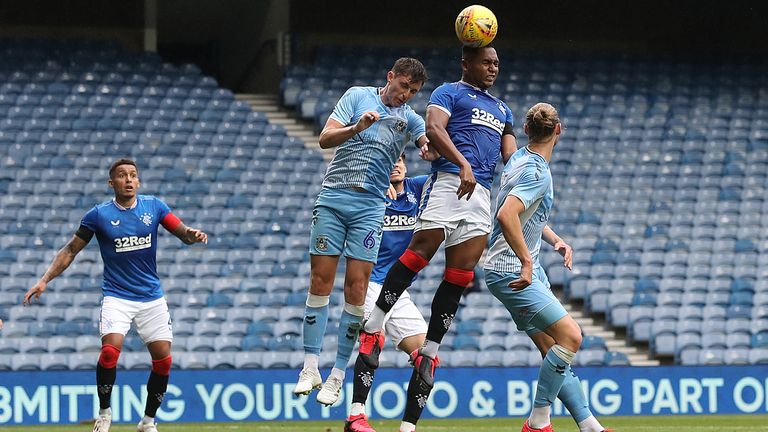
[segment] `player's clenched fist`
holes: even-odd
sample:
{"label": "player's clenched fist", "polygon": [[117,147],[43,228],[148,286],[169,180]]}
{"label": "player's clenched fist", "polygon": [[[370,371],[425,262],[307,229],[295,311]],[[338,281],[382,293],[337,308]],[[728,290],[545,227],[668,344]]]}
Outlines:
{"label": "player's clenched fist", "polygon": [[356,134],[370,127],[374,123],[380,119],[380,114],[375,111],[368,111],[363,114],[360,118],[356,124],[355,128]]}

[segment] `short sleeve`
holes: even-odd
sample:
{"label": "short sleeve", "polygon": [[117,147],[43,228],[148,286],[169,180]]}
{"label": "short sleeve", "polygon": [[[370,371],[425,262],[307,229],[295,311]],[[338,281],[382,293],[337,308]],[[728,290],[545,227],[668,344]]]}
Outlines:
{"label": "short sleeve", "polygon": [[514,115],[512,111],[506,104],[502,102],[503,105],[506,111],[506,116],[505,123],[507,123],[511,126],[514,126]]}
{"label": "short sleeve", "polygon": [[421,195],[424,186],[426,182],[429,177],[428,175],[419,176],[408,178],[411,183],[413,190],[418,194],[416,195]]}
{"label": "short sleeve", "polygon": [[360,90],[354,87],[347,90],[339,100],[330,116],[333,119],[344,125],[349,125],[352,121],[356,114],[356,108],[360,99]]}
{"label": "short sleeve", "polygon": [[81,226],[83,226],[95,234],[98,230],[98,211],[97,207],[94,207],[86,213],[83,217],[81,221]]}
{"label": "short sleeve", "polygon": [[426,134],[425,127],[425,123],[423,118],[418,114],[412,110],[408,110],[406,116],[407,114],[408,126],[408,131],[415,142],[421,137]]}
{"label": "short sleeve", "polygon": [[155,198],[158,215],[158,220],[162,221],[164,217],[170,213],[171,213],[171,209],[170,208],[165,202],[158,198]]}
{"label": "short sleeve", "polygon": [[445,112],[450,117],[452,113],[454,102],[454,95],[449,84],[443,84],[434,90],[430,97],[428,107],[433,106]]}
{"label": "short sleeve", "polygon": [[526,210],[535,202],[539,199],[544,197],[548,189],[550,179],[537,169],[532,169],[525,171],[517,181],[515,185],[511,190],[508,195],[514,196],[520,199]]}

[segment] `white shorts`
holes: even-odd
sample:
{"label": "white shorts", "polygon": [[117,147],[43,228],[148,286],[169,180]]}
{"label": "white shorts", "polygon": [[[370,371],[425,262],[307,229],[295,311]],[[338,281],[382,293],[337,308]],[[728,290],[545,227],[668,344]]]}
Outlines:
{"label": "white shorts", "polygon": [[443,229],[445,236],[445,246],[450,247],[479,236],[488,235],[491,231],[491,214],[490,191],[481,185],[477,184],[469,201],[464,196],[460,201],[457,197],[456,192],[460,184],[460,179],[457,174],[438,172],[435,181],[428,180],[425,186],[420,206],[423,210],[416,222],[415,231],[434,229]]}
{"label": "white shorts", "polygon": [[[407,289],[400,297],[390,311],[385,317],[384,324],[384,329],[385,333],[392,341],[396,349],[402,340],[408,337],[427,333],[427,323],[414,303],[413,304]],[[382,287],[382,285],[375,282],[369,282],[365,304],[365,316],[368,317],[374,307]]]}
{"label": "white shorts", "polygon": [[145,344],[157,341],[167,341],[172,342],[172,324],[166,300],[162,298],[148,302],[131,301],[110,296],[104,296],[102,303],[99,326],[101,338],[114,332],[125,336],[129,330],[132,322],[135,322],[137,332]]}

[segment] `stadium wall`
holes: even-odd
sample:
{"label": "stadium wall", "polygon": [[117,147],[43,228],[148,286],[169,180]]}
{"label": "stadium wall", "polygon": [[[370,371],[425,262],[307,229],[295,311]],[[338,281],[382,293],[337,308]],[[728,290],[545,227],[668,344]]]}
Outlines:
{"label": "stadium wall", "polygon": [[[580,367],[578,372],[595,415],[752,414],[768,414],[768,368],[764,366],[747,366],[701,367]],[[206,422],[344,419],[349,407],[352,384],[347,383],[339,402],[331,408],[323,407],[308,397],[295,397],[292,392],[295,381],[295,370],[216,370],[212,371],[173,371],[165,401],[157,416],[160,422]],[[530,411],[538,368],[453,368],[439,371],[438,380],[426,408],[424,418],[523,417]],[[99,408],[95,385],[82,385],[92,380],[93,371],[72,371],[68,372],[0,372],[0,425],[19,425],[79,423],[95,417]],[[383,369],[377,372],[377,380],[367,405],[373,418],[399,418],[405,406],[406,389],[412,369]],[[114,421],[131,423],[140,420],[146,396],[146,371],[121,371],[113,393],[112,407]],[[555,415],[568,415],[558,401],[552,408]]]}

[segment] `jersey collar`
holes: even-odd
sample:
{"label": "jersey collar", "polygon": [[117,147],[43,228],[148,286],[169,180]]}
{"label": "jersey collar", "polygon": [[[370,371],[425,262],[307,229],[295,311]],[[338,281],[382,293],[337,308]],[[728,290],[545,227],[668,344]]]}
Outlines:
{"label": "jersey collar", "polygon": [[486,89],[482,89],[473,85],[470,84],[462,80],[459,81],[459,82],[464,85],[470,87],[475,90],[481,92],[488,93],[488,90]]}
{"label": "jersey collar", "polygon": [[137,205],[138,201],[138,197],[131,206],[131,207],[128,208],[121,206],[119,203],[118,204],[114,198],[112,200],[114,204],[119,210],[124,211],[130,209],[134,209]]}

